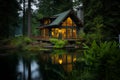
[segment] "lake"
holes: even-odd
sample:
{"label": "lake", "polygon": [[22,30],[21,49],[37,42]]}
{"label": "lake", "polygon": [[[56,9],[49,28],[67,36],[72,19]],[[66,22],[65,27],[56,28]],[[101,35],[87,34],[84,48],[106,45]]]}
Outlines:
{"label": "lake", "polygon": [[10,52],[5,53],[1,53],[0,56],[0,80],[61,80],[71,72],[73,72],[71,71],[77,68],[79,64],[76,64],[76,60],[79,59],[80,56],[82,56],[82,51],[78,50],[70,49],[64,49],[66,50],[61,49],[57,49],[57,50],[44,51],[36,52],[18,51],[13,51],[9,53]]}

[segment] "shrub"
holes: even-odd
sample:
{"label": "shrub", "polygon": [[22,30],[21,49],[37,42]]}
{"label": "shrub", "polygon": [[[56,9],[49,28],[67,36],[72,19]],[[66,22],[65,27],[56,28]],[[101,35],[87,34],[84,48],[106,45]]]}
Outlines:
{"label": "shrub", "polygon": [[50,41],[52,43],[53,43],[55,48],[62,48],[67,44],[67,40],[60,40],[55,38],[51,38]]}
{"label": "shrub", "polygon": [[[98,44],[97,45],[96,41],[93,41],[92,45],[91,43],[91,46],[84,45],[86,46],[84,47],[88,49],[84,51],[84,55],[80,60],[80,62],[84,62],[86,66],[84,66],[85,70],[87,70],[87,72],[89,72],[93,77],[94,75],[94,77],[90,79],[90,78],[86,80],[94,80],[98,79],[103,80],[119,80],[120,78],[118,74],[120,71],[120,65],[118,65],[120,60],[120,49],[118,48],[119,44],[116,42],[102,42]],[[85,72],[84,70],[83,73]]]}
{"label": "shrub", "polygon": [[20,48],[22,47],[22,48],[26,46],[26,45],[31,43],[32,41],[30,38],[26,37],[16,37],[10,40],[10,45]]}
{"label": "shrub", "polygon": [[32,42],[32,41],[33,40],[28,37],[24,37],[23,40],[24,43],[29,44]]}

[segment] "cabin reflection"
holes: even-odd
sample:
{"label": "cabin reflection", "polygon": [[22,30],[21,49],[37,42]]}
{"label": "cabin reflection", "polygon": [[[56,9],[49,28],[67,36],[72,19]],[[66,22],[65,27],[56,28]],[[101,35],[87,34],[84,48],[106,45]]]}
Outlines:
{"label": "cabin reflection", "polygon": [[[60,54],[58,53],[54,54],[56,53],[52,54],[53,53],[49,54],[42,54],[41,57],[44,63],[45,62],[50,62],[51,64],[62,65],[63,69],[68,72],[72,71],[72,70],[74,66],[73,65],[74,61],[75,63],[77,58],[77,53],[70,53],[64,52]],[[58,50],[58,52],[59,52],[59,51]]]}

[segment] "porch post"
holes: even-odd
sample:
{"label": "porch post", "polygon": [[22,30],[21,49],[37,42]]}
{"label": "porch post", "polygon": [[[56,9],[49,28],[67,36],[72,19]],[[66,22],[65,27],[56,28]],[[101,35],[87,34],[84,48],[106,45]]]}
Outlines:
{"label": "porch post", "polygon": [[68,27],[66,25],[66,40],[68,37]]}
{"label": "porch post", "polygon": [[79,28],[80,27],[76,26],[76,29],[77,33],[76,31],[77,36],[76,36],[78,39],[79,32]]}
{"label": "porch post", "polygon": [[73,25],[72,27],[72,39],[73,37]]}
{"label": "porch post", "polygon": [[45,28],[44,30],[44,39],[45,37]]}
{"label": "porch post", "polygon": [[52,35],[51,32],[51,27],[49,30],[49,37],[50,39]]}
{"label": "porch post", "polygon": [[59,27],[59,34],[58,39],[62,39],[61,27],[60,29]]}

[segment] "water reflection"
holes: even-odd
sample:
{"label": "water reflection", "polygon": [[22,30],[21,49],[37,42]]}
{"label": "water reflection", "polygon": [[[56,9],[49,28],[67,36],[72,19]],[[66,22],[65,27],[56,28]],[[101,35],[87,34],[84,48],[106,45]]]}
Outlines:
{"label": "water reflection", "polygon": [[24,80],[25,77],[25,80],[27,79],[28,73],[27,74],[28,70],[28,68],[27,70],[25,65],[24,67],[23,59],[21,57],[18,62],[17,69],[17,80]]}
{"label": "water reflection", "polygon": [[67,54],[65,53],[61,55],[55,54],[56,55],[52,55],[51,54],[52,64],[61,64],[66,71],[70,72],[72,69],[72,65],[74,61],[75,63],[76,59],[76,54]]}
{"label": "water reflection", "polygon": [[8,53],[4,53],[1,55],[0,53],[0,80],[16,80],[16,72],[15,69],[16,71],[17,58],[14,56]]}
{"label": "water reflection", "polygon": [[35,60],[34,59],[31,63],[31,76],[32,80],[42,80],[42,76],[40,72],[39,71],[39,66]]}
{"label": "water reflection", "polygon": [[[39,66],[36,61],[37,60],[31,60],[30,65],[28,65],[28,63],[24,61],[24,58],[20,58],[18,64],[17,68],[17,72],[18,76],[17,74],[17,80],[37,80],[43,80],[41,74],[39,70]],[[30,79],[29,79],[29,75],[30,77]],[[30,67],[30,71],[29,69]],[[30,72],[30,75],[29,74]]]}
{"label": "water reflection", "polygon": [[75,63],[78,55],[78,54],[74,52],[62,50],[55,50],[50,53],[45,53],[40,55],[40,59],[41,57],[42,61],[52,63],[50,64],[62,65],[63,69],[68,72],[72,71],[72,70],[74,66],[73,63],[74,65],[74,61]]}
{"label": "water reflection", "polygon": [[68,50],[51,50],[53,51],[48,51],[35,53],[25,52],[17,53],[9,55],[8,54],[4,55],[0,55],[0,80],[9,80],[7,79],[12,80],[62,80],[63,77],[61,76],[60,78],[60,74],[61,72],[64,73],[71,72],[75,67],[74,63],[75,63],[77,59],[80,55],[80,53],[76,53],[76,51]]}

